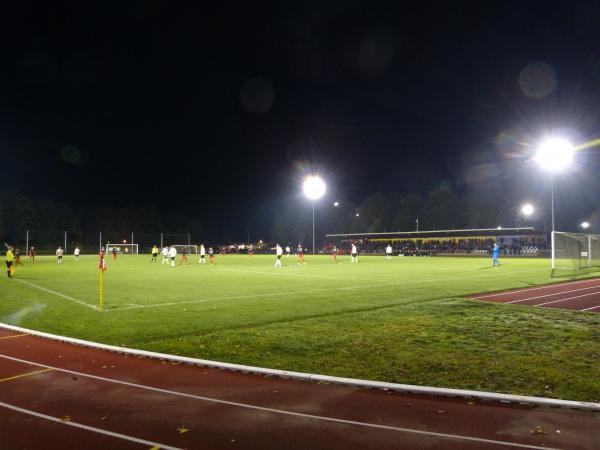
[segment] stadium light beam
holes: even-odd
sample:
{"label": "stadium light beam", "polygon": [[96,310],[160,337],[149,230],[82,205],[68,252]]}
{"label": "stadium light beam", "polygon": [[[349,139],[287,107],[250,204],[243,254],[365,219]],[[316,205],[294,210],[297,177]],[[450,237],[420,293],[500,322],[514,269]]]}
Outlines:
{"label": "stadium light beam", "polygon": [[524,204],[521,208],[521,213],[525,216],[529,217],[530,216],[534,213],[535,209],[532,204],[526,203],[528,204]]}
{"label": "stadium light beam", "polygon": [[585,221],[580,224],[581,228],[586,229],[588,229],[590,227],[590,223],[586,221]]}
{"label": "stadium light beam", "polygon": [[554,190],[553,175],[567,168],[572,161],[574,155],[575,149],[571,143],[564,139],[560,138],[550,138],[540,144],[533,159],[545,170],[550,173],[551,197],[551,208],[552,232],[555,232],[554,197]]}
{"label": "stadium light beam", "polygon": [[333,203],[333,205],[334,207],[338,207],[339,205],[339,201],[338,203],[337,201]]}
{"label": "stadium light beam", "polygon": [[316,200],[320,199],[326,192],[326,184],[322,178],[317,175],[312,175],[305,178],[303,185],[303,189],[304,195],[312,201],[312,226],[313,254],[315,254],[316,247],[315,244],[315,204]]}

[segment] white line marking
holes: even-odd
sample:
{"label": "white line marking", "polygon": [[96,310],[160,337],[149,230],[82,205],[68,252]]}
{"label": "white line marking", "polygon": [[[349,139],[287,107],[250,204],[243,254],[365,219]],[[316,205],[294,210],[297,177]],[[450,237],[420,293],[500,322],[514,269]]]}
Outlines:
{"label": "white line marking", "polygon": [[5,324],[0,322],[0,328],[30,334],[31,336],[58,342],[99,350],[157,360],[174,362],[198,366],[229,370],[239,372],[270,376],[301,381],[323,382],[331,384],[357,387],[371,389],[380,389],[411,394],[423,394],[431,396],[456,397],[506,403],[534,405],[593,411],[600,411],[600,403],[567,400],[480,391],[422,386],[356,379],[267,368],[230,363],[180,356],[104,344],[37,331]]}
{"label": "white line marking", "polygon": [[[301,294],[305,295],[313,293],[324,292],[329,292],[335,290],[351,290],[364,289],[376,287],[390,287],[398,285],[415,284],[438,282],[442,281],[447,282],[476,278],[480,278],[497,274],[489,273],[490,274],[477,275],[465,277],[441,278],[425,280],[411,281],[385,282],[372,285],[361,285],[338,287],[330,287],[311,290],[295,291],[283,291],[272,293],[261,293],[242,296],[220,297],[205,299],[162,303],[143,305],[145,304],[130,304],[130,306],[106,309],[105,312],[111,312],[135,309],[152,308],[168,306],[174,306],[186,304],[192,304],[226,300],[230,300],[250,298],[278,296],[289,294]],[[522,273],[523,271],[504,272],[503,275]],[[273,274],[277,275],[277,273],[265,272],[248,271],[248,273],[260,273]],[[293,276],[295,274],[288,274]]]}
{"label": "white line marking", "polygon": [[600,286],[591,286],[589,287],[583,288],[565,291],[556,292],[554,293],[537,296],[505,302],[506,304],[517,303],[529,300],[554,296],[566,293],[577,292],[584,290],[594,289],[598,289]]}
{"label": "white line marking", "polygon": [[51,290],[21,279],[15,278],[14,280],[18,282],[26,285],[40,290],[60,297],[70,301],[87,307],[95,310],[99,311],[97,307],[77,299],[61,293],[56,291]]}
{"label": "white line marking", "polygon": [[600,281],[598,278],[596,278],[578,281],[564,283],[543,285],[538,287],[530,288],[526,288],[518,290],[514,290],[506,291],[498,293],[473,297],[471,298],[477,299],[481,299],[494,297],[513,294],[513,293],[517,293],[527,291],[532,291],[541,289],[545,289],[557,287],[567,286],[580,283],[594,281],[598,282],[600,285]]}
{"label": "white line marking", "polygon": [[0,407],[1,407],[32,416],[69,426],[93,432],[128,441],[146,445],[152,447],[159,447],[160,449],[171,450],[183,450],[183,449],[156,442],[146,440],[98,428],[71,421],[64,421],[59,418],[54,417],[6,403],[0,401]]}
{"label": "white line marking", "polygon": [[541,306],[557,303],[574,299],[588,296],[598,294],[600,294],[600,291],[585,294],[571,297],[543,303],[538,304],[534,305],[532,305],[536,307]]}
{"label": "white line marking", "polygon": [[48,368],[55,369],[56,371],[107,382],[150,391],[198,400],[225,405],[289,416],[297,417],[314,420],[352,425],[363,427],[424,435],[448,439],[452,439],[500,445],[514,447],[541,450],[562,450],[556,448],[515,443],[506,441],[493,440],[455,434],[441,433],[410,428],[383,425],[337,418],[297,412],[260,406],[186,393],[159,388],[93,375],[52,366],[12,357],[5,355],[0,355],[1,358],[7,359],[27,364]]}
{"label": "white line marking", "polygon": [[587,311],[596,309],[600,308],[600,305],[596,306],[595,306],[588,308],[586,308],[579,311]]}

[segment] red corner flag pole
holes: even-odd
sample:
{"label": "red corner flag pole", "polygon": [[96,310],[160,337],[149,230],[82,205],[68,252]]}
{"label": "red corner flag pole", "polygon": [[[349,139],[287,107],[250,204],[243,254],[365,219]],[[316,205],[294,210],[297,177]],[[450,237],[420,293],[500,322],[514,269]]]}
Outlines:
{"label": "red corner flag pole", "polygon": [[100,261],[99,262],[99,309],[103,311],[103,274],[105,270],[106,272],[106,266],[104,249],[101,249],[99,256]]}

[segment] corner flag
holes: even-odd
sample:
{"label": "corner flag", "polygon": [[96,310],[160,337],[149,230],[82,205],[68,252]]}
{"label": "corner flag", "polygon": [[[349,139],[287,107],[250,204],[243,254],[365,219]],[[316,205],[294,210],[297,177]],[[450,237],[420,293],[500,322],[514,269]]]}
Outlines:
{"label": "corner flag", "polygon": [[99,309],[102,310],[103,308],[103,274],[106,269],[107,269],[106,265],[104,249],[102,248],[99,254],[99,260],[100,258],[99,265]]}

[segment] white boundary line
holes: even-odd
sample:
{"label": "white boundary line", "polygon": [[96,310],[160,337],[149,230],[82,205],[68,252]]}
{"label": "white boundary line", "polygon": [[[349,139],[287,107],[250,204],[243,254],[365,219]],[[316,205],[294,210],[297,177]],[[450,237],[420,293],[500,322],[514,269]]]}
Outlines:
{"label": "white boundary line", "polygon": [[[389,425],[384,425],[312,414],[260,406],[181,392],[113,379],[60,368],[4,355],[0,355],[2,358],[46,368],[61,372],[102,381],[155,392],[213,403],[275,414],[302,418],[307,419],[362,427],[367,428],[416,434],[440,438],[460,440],[505,446],[541,450],[561,450],[556,448],[489,439],[475,437],[456,434],[443,433]],[[61,421],[50,416],[45,416],[55,421]],[[0,406],[7,405],[0,402]]]}
{"label": "white boundary line", "polygon": [[159,447],[160,449],[171,450],[183,450],[183,449],[156,442],[146,440],[98,428],[71,421],[64,421],[59,418],[54,417],[40,413],[3,402],[0,402],[0,407],[12,410],[21,413],[37,417],[43,419],[69,426],[105,435],[112,437],[153,447]]}
{"label": "white boundary line", "polygon": [[114,352],[163,360],[235,371],[254,373],[262,375],[300,380],[321,382],[359,387],[438,396],[469,398],[506,403],[512,403],[600,411],[600,403],[574,401],[566,400],[469,390],[431,387],[374,381],[289,371],[236,364],[173,355],[104,344],[37,331],[0,323],[0,328],[29,334],[47,339],[98,349]]}
{"label": "white boundary line", "polygon": [[596,309],[600,308],[600,305],[596,306],[595,306],[587,308],[580,310],[581,311],[587,311]]}
{"label": "white boundary line", "polygon": [[594,292],[586,294],[570,297],[563,299],[556,300],[538,304],[534,305],[533,306],[537,307],[552,304],[570,300],[574,299],[588,296],[598,294],[600,294],[600,291],[596,291],[598,292]]}
{"label": "white boundary line", "polygon": [[550,287],[554,287],[567,286],[572,284],[576,284],[585,282],[594,281],[598,282],[600,285],[600,279],[596,278],[582,280],[578,281],[549,284],[543,285],[538,287],[526,288],[517,290],[513,290],[505,291],[498,293],[485,295],[481,295],[476,297],[470,297],[476,299],[482,299],[489,298],[517,293],[527,291],[532,291],[542,289],[547,289]]}
{"label": "white boundary line", "polygon": [[522,302],[535,299],[550,297],[566,293],[577,292],[585,290],[594,289],[598,289],[600,286],[591,286],[589,287],[571,290],[557,292],[538,296],[530,297],[522,299],[515,300],[504,302],[506,304],[510,304]]}
{"label": "white boundary line", "polygon": [[65,294],[42,287],[35,284],[18,278],[14,278],[15,281],[40,290],[60,297],[69,301],[85,306],[99,312],[99,309],[95,306],[69,296]]}
{"label": "white boundary line", "polygon": [[[105,309],[104,312],[116,312],[126,310],[151,308],[210,302],[215,301],[240,299],[262,297],[269,297],[290,294],[308,294],[338,290],[347,291],[373,288],[392,287],[399,285],[428,283],[444,281],[452,282],[452,281],[486,277],[490,275],[497,275],[493,273],[476,275],[466,277],[444,278],[438,278],[426,280],[412,281],[391,281],[370,285],[360,285],[362,284],[348,286],[321,288],[312,290],[292,291],[283,291],[272,293],[262,293],[240,296],[220,297],[205,299],[149,304],[129,304],[129,306]],[[514,271],[503,273],[505,275],[521,273],[524,271]],[[250,271],[246,273],[261,273],[270,274],[270,272],[254,272]],[[288,275],[294,276],[293,273]],[[276,272],[272,274],[278,275]],[[281,274],[280,276],[289,274]]]}

